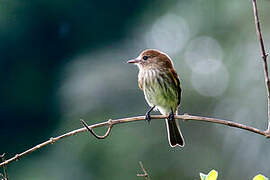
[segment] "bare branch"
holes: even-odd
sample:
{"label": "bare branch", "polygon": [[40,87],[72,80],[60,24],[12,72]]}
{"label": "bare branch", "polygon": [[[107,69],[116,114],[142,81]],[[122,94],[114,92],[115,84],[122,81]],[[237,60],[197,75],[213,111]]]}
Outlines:
{"label": "bare branch", "polygon": [[262,35],[261,30],[260,24],[257,7],[257,3],[256,0],[252,0],[255,23],[257,34],[260,43],[261,51],[261,56],[263,60],[264,69],[265,81],[267,92],[268,110],[268,127],[266,131],[267,134],[270,135],[270,83],[268,69],[267,59],[268,53],[267,55],[265,49]]}
{"label": "bare branch", "polygon": [[145,169],[141,161],[139,161],[140,166],[142,170],[144,173],[145,174],[137,174],[137,177],[145,177],[146,180],[150,180],[150,176],[149,175]]}
{"label": "bare branch", "polygon": [[[219,124],[221,124],[242,129],[258,134],[262,135],[268,138],[270,137],[268,133],[252,127],[237,123],[230,121],[213,118],[206,117],[196,116],[185,114],[183,115],[176,115],[175,117],[176,119],[189,120],[207,122]],[[18,154],[11,158],[1,163],[0,162],[0,167],[1,167],[14,161],[41,148],[50,144],[52,144],[60,140],[79,133],[87,131],[87,129],[85,128],[80,128],[54,138],[55,137],[53,137],[48,140],[29,149],[19,154]],[[117,124],[133,122],[138,121],[143,121],[145,120],[145,116],[139,116],[135,117],[124,118],[113,120],[109,120],[105,122],[99,123],[92,125],[88,126],[89,129],[97,128],[98,127],[109,126],[109,127]],[[164,119],[168,117],[164,115],[163,115],[152,115],[151,118],[154,119]],[[108,130],[107,133],[108,131],[110,132],[112,130]],[[105,138],[107,137],[106,135]]]}
{"label": "bare branch", "polygon": [[[92,135],[98,139],[104,139],[110,134],[113,124],[111,123],[110,124],[108,129],[106,133],[102,136],[97,135],[92,129],[92,128],[89,127],[86,122],[82,119],[80,119],[80,120],[84,126]],[[111,119],[109,121],[111,122]]]}
{"label": "bare branch", "polygon": [[[4,176],[4,180],[8,180],[8,176],[5,164],[3,167]],[[4,162],[5,160],[5,153],[1,154],[3,155],[0,155],[1,160]]]}

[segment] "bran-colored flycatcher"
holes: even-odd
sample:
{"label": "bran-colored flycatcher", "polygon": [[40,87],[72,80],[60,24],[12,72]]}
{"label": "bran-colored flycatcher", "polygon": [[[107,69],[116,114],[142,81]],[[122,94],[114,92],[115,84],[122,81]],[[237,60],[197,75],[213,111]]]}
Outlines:
{"label": "bran-colored flycatcher", "polygon": [[150,113],[153,109],[157,109],[164,115],[168,116],[166,123],[169,143],[171,147],[179,146],[183,147],[185,144],[178,122],[175,120],[174,116],[177,112],[181,99],[181,90],[179,78],[174,68],[173,63],[168,55],[164,53],[157,50],[151,49],[147,49],[142,52],[136,59],[130,60],[129,59],[128,63],[134,63],[138,66],[139,70],[138,79],[138,84],[140,88],[144,92],[145,98],[147,102],[151,108],[146,114],[146,119],[149,123],[151,119]]}

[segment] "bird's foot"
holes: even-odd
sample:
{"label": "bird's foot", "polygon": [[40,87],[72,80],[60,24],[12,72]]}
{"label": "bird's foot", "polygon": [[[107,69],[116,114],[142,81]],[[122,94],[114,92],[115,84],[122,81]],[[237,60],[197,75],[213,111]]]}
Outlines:
{"label": "bird's foot", "polygon": [[175,119],[174,114],[174,112],[172,110],[168,117],[168,120],[173,121]]}
{"label": "bird's foot", "polygon": [[145,116],[145,121],[149,123],[150,125],[151,118],[150,111],[149,113],[147,112]]}
{"label": "bird's foot", "polygon": [[149,111],[146,113],[145,117],[145,121],[146,121],[150,124],[151,119],[152,119],[150,114],[151,112],[155,107],[154,105],[153,107],[151,107]]}

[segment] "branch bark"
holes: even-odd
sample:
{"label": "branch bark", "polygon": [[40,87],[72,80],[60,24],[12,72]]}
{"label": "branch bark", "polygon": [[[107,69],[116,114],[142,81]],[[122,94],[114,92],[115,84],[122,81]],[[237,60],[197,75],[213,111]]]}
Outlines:
{"label": "branch bark", "polygon": [[263,62],[264,69],[265,81],[267,91],[267,95],[268,113],[268,127],[266,131],[267,134],[270,135],[270,83],[268,69],[267,58],[268,54],[266,54],[265,47],[264,48],[264,43],[261,31],[260,23],[258,13],[257,7],[257,3],[256,0],[252,0],[253,8],[254,18],[255,22],[256,30],[260,45],[261,51],[261,55]]}
{"label": "branch bark", "polygon": [[[176,115],[175,118],[177,119],[197,121],[207,122],[225,125],[228,126],[242,129],[258,134],[262,135],[268,138],[269,138],[268,132],[259,130],[259,129],[248,126],[234,122],[220,119],[206,117],[196,116],[185,114],[183,115]],[[48,140],[29,149],[19,154],[17,154],[13,157],[1,163],[0,162],[0,167],[4,166],[14,161],[19,159],[24,156],[33,152],[50,144],[52,144],[62,139],[81,133],[87,131],[87,128],[83,128],[77,129],[59,136],[57,137],[53,137]],[[113,127],[113,125],[132,122],[139,121],[143,121],[145,120],[145,116],[138,116],[134,117],[124,118],[113,120],[109,120],[105,122],[99,123],[92,125],[88,126],[89,129],[91,129],[104,126]],[[151,118],[154,119],[163,119],[167,118],[167,116],[161,115],[152,115]],[[106,137],[109,135],[107,133]]]}
{"label": "branch bark", "polygon": [[[8,176],[7,171],[5,165],[3,167],[3,174],[4,172],[3,176],[4,174],[3,180],[8,180]],[[4,161],[5,161],[5,153],[1,155],[0,156],[1,160]],[[2,176],[1,173],[0,175]]]}
{"label": "branch bark", "polygon": [[146,180],[150,180],[150,176],[149,175],[145,169],[141,161],[139,161],[140,166],[142,170],[144,173],[145,174],[137,174],[137,177],[144,177],[145,179]]}

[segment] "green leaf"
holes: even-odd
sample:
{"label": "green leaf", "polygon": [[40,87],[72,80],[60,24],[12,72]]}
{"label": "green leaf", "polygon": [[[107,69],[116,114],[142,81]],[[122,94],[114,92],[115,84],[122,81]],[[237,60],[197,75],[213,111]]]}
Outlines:
{"label": "green leaf", "polygon": [[206,175],[202,173],[200,173],[200,176],[201,180],[217,180],[218,174],[218,172],[214,170],[212,170]]}
{"label": "green leaf", "polygon": [[254,180],[267,180],[269,179],[261,174],[256,175],[253,179]]}
{"label": "green leaf", "polygon": [[217,180],[218,174],[218,172],[214,170],[212,170],[208,173],[207,178],[207,180]]}

